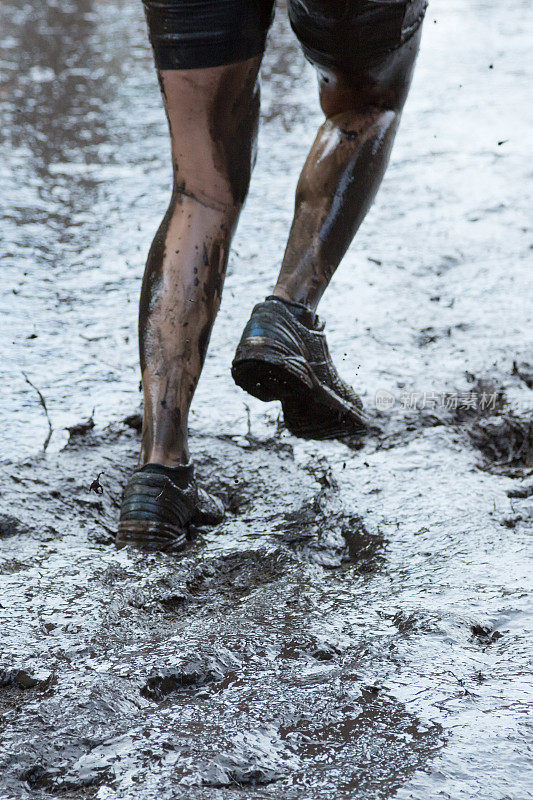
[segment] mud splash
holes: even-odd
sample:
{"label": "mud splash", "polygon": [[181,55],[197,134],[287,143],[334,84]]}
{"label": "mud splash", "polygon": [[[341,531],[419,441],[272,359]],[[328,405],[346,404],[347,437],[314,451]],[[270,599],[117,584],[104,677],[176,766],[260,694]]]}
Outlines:
{"label": "mud splash", "polygon": [[140,430],[136,327],[137,301],[147,246],[163,214],[172,181],[166,127],[139,6],[125,2],[17,3],[8,0],[0,7],[0,210],[3,238],[0,319],[10,321],[0,341],[8,397],[1,405],[0,618],[0,786],[6,799],[67,797],[106,800],[243,797],[362,798],[522,800],[527,794],[530,605],[527,549],[532,523],[531,354],[523,333],[529,329],[528,192],[515,193],[529,159],[522,70],[529,52],[525,4],[514,10],[490,3],[433,0],[417,73],[383,191],[320,307],[341,372],[361,390],[373,418],[373,432],[364,442],[315,444],[292,439],[280,424],[278,407],[250,400],[236,390],[228,373],[233,351],[252,305],[268,293],[282,257],[298,171],[320,123],[313,82],[280,8],[263,71],[263,116],[256,173],[230,260],[222,307],[191,417],[192,447],[200,478],[226,505],[229,517],[218,528],[204,528],[180,559],[115,550],[113,539],[123,482],[137,460]]}

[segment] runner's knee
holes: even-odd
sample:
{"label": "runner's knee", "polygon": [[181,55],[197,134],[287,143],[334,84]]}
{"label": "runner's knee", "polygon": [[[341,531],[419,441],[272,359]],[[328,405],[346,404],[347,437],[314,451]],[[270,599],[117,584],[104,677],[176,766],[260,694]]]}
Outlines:
{"label": "runner's knee", "polygon": [[160,77],[171,130],[175,185],[174,189],[215,207],[242,204],[247,193],[254,156],[259,100],[256,78],[273,14],[274,0],[143,0],[150,39]]}
{"label": "runner's knee", "polygon": [[346,68],[339,67],[328,69],[318,67],[319,91],[321,107],[327,117],[346,112],[363,112],[374,109],[400,112],[407,98],[419,46],[420,29],[405,43],[379,62],[371,66],[364,64],[357,65],[351,64]]}
{"label": "runner's knee", "polygon": [[319,73],[321,105],[327,116],[352,111],[362,111],[366,108],[384,108],[395,111],[401,110],[407,95],[419,46],[421,31],[427,0],[322,0],[289,0],[289,10],[292,27],[299,39],[305,55]]}
{"label": "runner's knee", "polygon": [[247,194],[255,152],[255,143],[259,112],[259,90],[257,79],[260,56],[240,63],[210,68],[200,68],[186,71],[172,70],[160,72],[163,93],[170,126],[175,188],[177,192],[192,197],[209,206],[219,208],[242,204]]}

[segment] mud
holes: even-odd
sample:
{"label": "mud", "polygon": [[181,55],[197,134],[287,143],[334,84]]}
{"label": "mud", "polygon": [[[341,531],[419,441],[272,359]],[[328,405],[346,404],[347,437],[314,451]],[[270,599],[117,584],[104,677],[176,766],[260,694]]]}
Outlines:
{"label": "mud", "polygon": [[143,460],[163,460],[167,463],[187,463],[189,459],[187,440],[188,412],[206,355],[213,323],[220,304],[231,239],[248,187],[259,116],[259,91],[257,80],[260,59],[255,58],[245,62],[212,69],[163,72],[158,74],[170,130],[174,183],[169,207],[151,245],[146,265],[140,304],[139,330],[145,409],[145,429],[143,435]]}
{"label": "mud", "polygon": [[[374,200],[387,167],[416,62],[421,34],[420,30],[404,44],[385,56],[376,57],[382,50],[371,35],[367,37],[367,46],[374,47],[374,58],[369,58],[360,44],[361,29],[343,20],[334,36],[329,37],[329,54],[333,52],[338,63],[337,69],[330,70],[319,67],[319,93],[321,106],[328,118],[320,128],[298,180],[295,202],[295,213],[276,288],[281,297],[301,303],[315,309]],[[379,22],[379,12],[386,16],[403,12],[400,7],[382,5],[370,29],[374,31],[387,30],[390,25],[385,21]],[[354,52],[362,62],[355,68],[352,62]],[[323,61],[311,58],[312,63],[322,65]],[[293,21],[298,31],[297,16]]]}
{"label": "mud", "polygon": [[0,494],[0,794],[4,799],[73,797],[103,800],[246,797],[524,800],[532,791],[528,774],[531,612],[528,549],[532,527],[530,253],[526,183],[528,111],[522,102],[529,50],[526,3],[432,2],[417,70],[383,189],[318,310],[328,322],[328,339],[341,372],[360,389],[372,418],[372,432],[364,441],[313,443],[296,440],[283,431],[277,404],[263,405],[234,388],[229,372],[231,357],[252,305],[269,292],[283,254],[299,168],[321,122],[313,75],[301,56],[283,14],[278,13],[263,71],[263,112],[257,166],[230,259],[221,309],[191,415],[191,448],[200,478],[227,506],[227,519],[216,528],[205,527],[180,558],[115,549],[113,539],[123,483],[136,462],[141,437],[136,332],[137,302],[147,247],[165,211],[173,180],[165,120],[140,8],[127,2],[22,3],[6,0],[0,8],[0,202],[3,280],[0,290],[2,370]]}

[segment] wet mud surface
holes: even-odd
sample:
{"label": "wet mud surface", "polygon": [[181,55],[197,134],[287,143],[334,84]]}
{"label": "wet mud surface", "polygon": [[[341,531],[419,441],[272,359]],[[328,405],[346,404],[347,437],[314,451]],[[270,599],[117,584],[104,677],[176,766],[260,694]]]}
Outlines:
{"label": "wet mud surface", "polygon": [[136,314],[144,257],[170,197],[171,167],[166,130],[140,8],[125,2],[20,3],[7,0],[0,9],[0,204],[3,276],[0,299],[3,396],[0,411],[0,797],[5,798],[302,798],[361,798],[522,800],[529,797],[531,570],[528,553],[533,525],[532,354],[530,241],[524,171],[529,162],[523,94],[528,48],[526,3],[438,2],[430,5],[419,64],[390,168],[380,194],[321,306],[332,351],[343,375],[360,389],[373,421],[366,439],[322,444],[298,441],[282,429],[277,404],[261,404],[236,389],[228,372],[234,348],[252,305],[270,291],[285,244],[297,174],[320,121],[312,72],[302,59],[280,7],[263,69],[263,108],[258,162],[230,261],[223,302],[191,417],[191,447],[200,477],[228,508],[224,524],[203,530],[180,557],[116,550],[113,540],[123,482],[135,464],[140,444]]}

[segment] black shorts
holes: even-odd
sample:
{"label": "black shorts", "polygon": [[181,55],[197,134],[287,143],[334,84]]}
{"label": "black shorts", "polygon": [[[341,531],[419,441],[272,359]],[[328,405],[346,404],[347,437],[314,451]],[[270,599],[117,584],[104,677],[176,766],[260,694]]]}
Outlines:
{"label": "black shorts", "polygon": [[[143,0],[157,67],[162,70],[212,67],[242,61],[262,53],[274,12],[275,0]],[[289,15],[292,27],[302,46],[305,55],[313,64],[328,68],[355,69],[360,64],[378,62],[400,47],[417,31],[424,17],[427,0],[288,0]]]}

